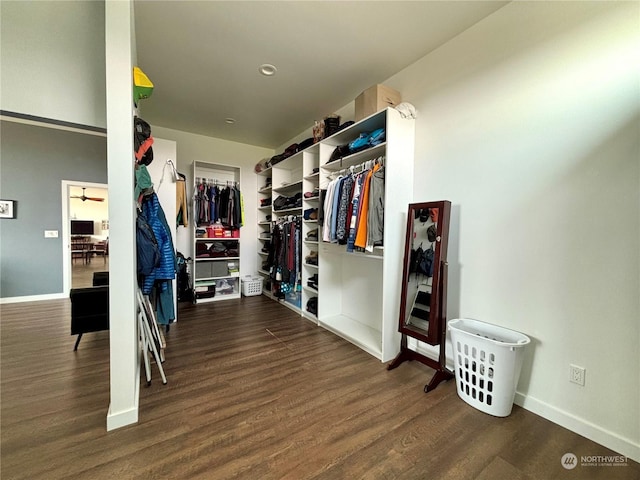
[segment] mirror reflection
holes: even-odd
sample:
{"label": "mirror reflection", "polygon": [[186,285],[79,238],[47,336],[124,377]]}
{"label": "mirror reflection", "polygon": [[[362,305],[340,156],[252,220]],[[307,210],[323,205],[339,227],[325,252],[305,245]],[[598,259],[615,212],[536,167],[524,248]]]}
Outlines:
{"label": "mirror reflection", "polygon": [[[444,200],[435,202],[412,203],[408,206],[403,269],[403,278],[400,303],[399,324],[401,339],[400,352],[387,368],[391,370],[408,360],[417,360],[434,369],[435,373],[430,381],[425,387],[425,392],[433,390],[440,382],[452,378],[453,374],[446,367],[445,344],[446,340],[447,256],[447,247],[451,207],[451,201]],[[439,348],[438,360],[422,353],[408,342],[409,337]]]}
{"label": "mirror reflection", "polygon": [[404,324],[425,331],[429,330],[430,315],[432,310],[432,298],[436,243],[438,239],[437,231],[438,213],[438,208],[423,208],[414,210],[412,222],[413,226],[408,273],[405,299],[405,315]]}

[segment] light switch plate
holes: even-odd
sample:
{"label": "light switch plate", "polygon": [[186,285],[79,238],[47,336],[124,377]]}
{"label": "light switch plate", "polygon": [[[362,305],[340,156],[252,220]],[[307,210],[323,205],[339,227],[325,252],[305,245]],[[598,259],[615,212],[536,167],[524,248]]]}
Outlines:
{"label": "light switch plate", "polygon": [[58,231],[56,230],[45,230],[44,233],[44,237],[47,238],[58,238]]}

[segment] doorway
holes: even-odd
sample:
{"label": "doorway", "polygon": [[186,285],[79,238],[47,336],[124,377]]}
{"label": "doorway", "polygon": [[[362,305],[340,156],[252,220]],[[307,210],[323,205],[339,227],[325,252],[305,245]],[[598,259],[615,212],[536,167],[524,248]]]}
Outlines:
{"label": "doorway", "polygon": [[80,288],[92,286],[95,272],[109,272],[109,260],[108,239],[109,235],[108,198],[108,186],[105,184],[77,181],[62,180],[62,189],[63,286],[65,295],[69,294],[71,288]]}

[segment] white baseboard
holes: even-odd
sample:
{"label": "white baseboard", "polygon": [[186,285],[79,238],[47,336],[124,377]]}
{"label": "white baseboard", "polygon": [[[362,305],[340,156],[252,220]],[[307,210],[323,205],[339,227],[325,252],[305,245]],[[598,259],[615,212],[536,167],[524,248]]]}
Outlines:
{"label": "white baseboard", "polygon": [[[632,440],[621,436],[551,405],[534,398],[516,392],[514,403],[529,411],[569,430],[585,437],[635,461],[640,463],[640,445]],[[410,338],[409,347],[422,354],[437,361],[438,357],[438,348],[427,345]],[[447,347],[447,367],[453,369],[453,359]]]}
{"label": "white baseboard", "polygon": [[[138,422],[139,402],[140,381],[135,382],[134,402],[134,406],[127,410],[116,413],[111,413],[111,405],[109,406],[109,410],[107,416],[107,431],[114,430],[129,425],[134,424]],[[136,366],[136,374],[135,378],[139,379],[141,371],[141,354]]]}
{"label": "white baseboard", "polygon": [[63,293],[57,293],[53,294],[49,294],[35,295],[26,296],[10,297],[0,298],[0,304],[19,303],[26,302],[41,301],[62,299],[69,298],[68,296]]}
{"label": "white baseboard", "polygon": [[138,406],[130,408],[131,409],[115,413],[111,413],[111,406],[107,415],[107,431],[109,431],[133,424],[138,422]]}
{"label": "white baseboard", "polygon": [[640,463],[640,444],[636,443],[632,440],[606,430],[601,427],[551,405],[534,398],[516,392],[514,403],[540,416],[569,430],[585,437],[635,461]]}

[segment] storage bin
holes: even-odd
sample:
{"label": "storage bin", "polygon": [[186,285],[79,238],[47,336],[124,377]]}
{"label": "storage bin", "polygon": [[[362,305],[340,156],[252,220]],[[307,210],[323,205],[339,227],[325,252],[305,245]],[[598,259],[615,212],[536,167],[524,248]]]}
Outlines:
{"label": "storage bin", "polygon": [[232,277],[239,277],[239,263],[234,261],[230,261],[232,262],[227,262],[227,265],[228,275]]}
{"label": "storage bin", "polygon": [[257,276],[253,277],[250,276],[242,278],[242,294],[245,296],[256,296],[262,294],[262,283],[263,279],[261,276]]}
{"label": "storage bin", "polygon": [[211,262],[203,261],[196,261],[195,266],[195,279],[212,278]]}
{"label": "storage bin", "polygon": [[219,261],[212,262],[211,271],[211,277],[225,277],[229,276],[229,272],[227,263],[224,259]]}
{"label": "storage bin", "polygon": [[512,330],[472,319],[455,319],[448,322],[454,353],[455,372],[458,395],[468,404],[486,413],[499,417],[505,417],[510,415],[523,360],[524,348],[531,342],[528,336]]}

